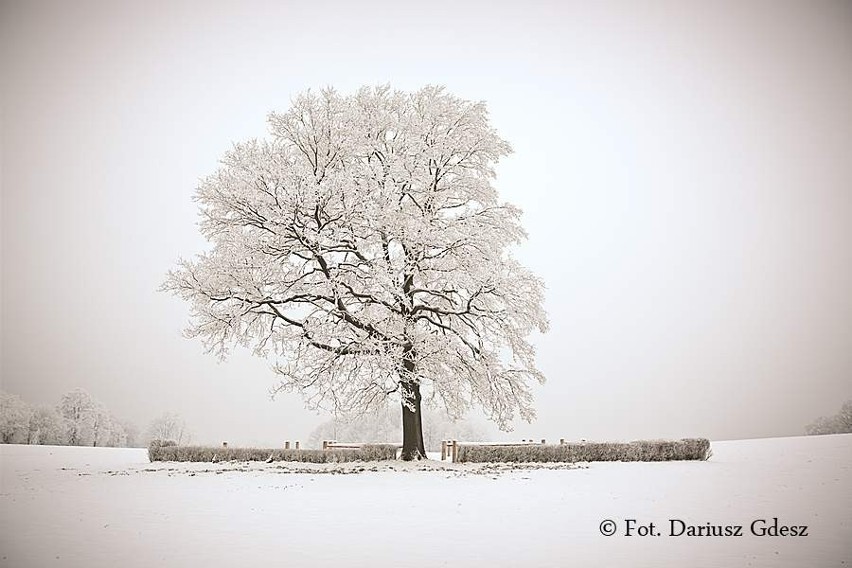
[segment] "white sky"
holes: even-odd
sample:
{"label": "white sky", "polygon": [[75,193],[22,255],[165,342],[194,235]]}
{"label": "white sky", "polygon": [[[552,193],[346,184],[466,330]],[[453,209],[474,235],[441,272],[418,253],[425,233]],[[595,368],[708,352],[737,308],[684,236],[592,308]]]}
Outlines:
{"label": "white sky", "polygon": [[52,403],[78,385],[141,427],[165,409],[184,415],[200,441],[266,444],[305,438],[326,417],[305,411],[298,395],[266,398],[275,378],[265,362],[241,352],[222,364],[180,334],[189,315],[186,304],[156,290],[176,258],[203,250],[192,196],[198,179],[210,173],[232,142],[266,134],[265,115],[286,108],[297,91],[331,85],[348,93],[363,84],[385,83],[407,91],[434,82],[465,98],[487,101],[495,128],[516,150],[499,168],[498,185],[505,199],[523,207],[530,238],[517,254],[547,282],[552,331],[537,342],[548,383],[537,390],[539,421],[520,425],[511,437],[623,439],[701,435],[716,439],[798,434],[817,416],[835,412],[852,391],[852,4],[842,1],[800,2],[429,2],[405,7],[397,2],[1,2],[2,120],[2,388],[34,403]]}

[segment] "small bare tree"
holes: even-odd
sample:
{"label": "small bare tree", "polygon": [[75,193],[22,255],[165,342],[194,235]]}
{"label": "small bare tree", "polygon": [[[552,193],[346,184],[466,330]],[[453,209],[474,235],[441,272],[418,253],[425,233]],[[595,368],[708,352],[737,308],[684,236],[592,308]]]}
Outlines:
{"label": "small bare tree", "polygon": [[281,381],[276,390],[303,392],[309,406],[343,414],[368,411],[396,395],[402,404],[403,459],[425,457],[420,404],[425,397],[435,398],[451,416],[461,416],[474,404],[480,405],[503,428],[518,414],[529,421],[534,415],[529,381],[543,382],[528,336],[533,330],[547,331],[547,320],[542,305],[542,282],[512,258],[510,247],[525,237],[516,207],[500,202],[493,184],[493,165],[511,150],[489,124],[484,103],[463,101],[433,86],[408,94],[383,87],[363,88],[351,97],[329,90],[299,95],[288,112],[269,115],[273,140],[238,143],[223,159],[221,168],[198,187],[202,233],[213,245],[210,251],[170,272],[163,287],[192,303],[192,323],[187,335],[203,339],[208,349],[224,357],[233,344],[251,347],[258,356],[271,358]]}
{"label": "small bare tree", "polygon": [[150,424],[147,433],[149,440],[164,440],[173,441],[180,445],[189,441],[190,436],[187,429],[186,422],[177,414],[173,412],[165,412],[153,420]]}

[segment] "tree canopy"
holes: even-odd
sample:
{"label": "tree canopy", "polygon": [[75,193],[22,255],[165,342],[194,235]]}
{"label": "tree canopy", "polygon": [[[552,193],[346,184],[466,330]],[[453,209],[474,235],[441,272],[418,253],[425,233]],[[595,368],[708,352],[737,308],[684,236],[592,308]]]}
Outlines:
{"label": "tree canopy", "polygon": [[534,415],[530,383],[545,381],[535,364],[530,332],[547,330],[542,282],[513,258],[510,247],[525,238],[518,208],[499,201],[493,182],[495,164],[512,151],[489,124],[485,104],[461,100],[434,86],[410,93],[366,87],[347,97],[331,89],[298,95],[287,112],[269,114],[271,138],[237,143],[222,159],[220,169],[201,183],[196,195],[201,214],[201,231],[213,247],[170,272],[163,288],[191,302],[192,319],[187,335],[203,340],[209,350],[224,357],[234,345],[252,348],[258,356],[269,358],[280,379],[277,390],[303,392],[310,407],[348,413],[375,409],[395,395],[403,404],[404,455],[418,458],[423,452],[420,406],[422,398],[442,405],[451,416],[460,416],[477,404],[502,428],[518,415],[529,421]]}

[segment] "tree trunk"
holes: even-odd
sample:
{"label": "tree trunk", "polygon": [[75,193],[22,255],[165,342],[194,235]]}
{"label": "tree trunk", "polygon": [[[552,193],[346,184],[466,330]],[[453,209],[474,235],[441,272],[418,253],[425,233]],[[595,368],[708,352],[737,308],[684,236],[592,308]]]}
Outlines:
{"label": "tree trunk", "polygon": [[421,406],[421,397],[419,384],[415,383],[409,383],[405,388],[411,392],[410,402],[413,406],[413,411],[403,401],[402,408],[403,442],[402,454],[401,459],[408,461],[413,460],[426,459],[426,455],[423,437]]}

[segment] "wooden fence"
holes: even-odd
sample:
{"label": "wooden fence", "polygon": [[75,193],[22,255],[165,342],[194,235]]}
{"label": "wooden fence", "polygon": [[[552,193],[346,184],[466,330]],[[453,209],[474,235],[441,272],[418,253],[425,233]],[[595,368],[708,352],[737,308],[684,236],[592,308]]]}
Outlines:
{"label": "wooden fence", "polygon": [[370,443],[364,442],[338,442],[334,440],[324,440],[322,443],[322,450],[341,449],[360,449],[366,445],[376,445],[395,446],[399,448],[403,447],[401,443],[378,443],[374,442]]}

